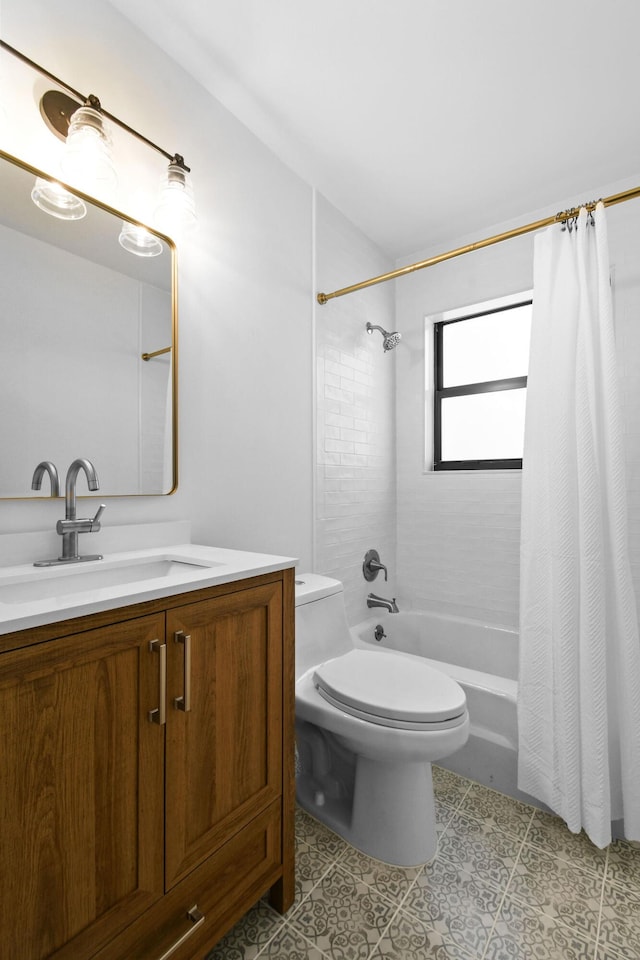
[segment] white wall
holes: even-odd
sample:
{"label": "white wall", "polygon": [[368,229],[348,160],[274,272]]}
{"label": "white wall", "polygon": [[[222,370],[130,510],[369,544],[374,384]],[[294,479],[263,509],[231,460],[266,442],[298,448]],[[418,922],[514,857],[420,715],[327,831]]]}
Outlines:
{"label": "white wall", "polygon": [[[191,518],[195,541],[296,556],[308,570],[312,562],[312,190],[181,69],[103,1],[2,0],[0,27],[2,38],[85,94],[96,93],[108,110],[171,152],[181,152],[192,169],[199,219],[198,232],[179,249],[179,418],[180,484],[172,497],[109,499],[103,525]],[[4,53],[0,55],[0,91],[4,104],[5,123],[0,147],[36,166],[52,170],[59,146],[40,119],[37,101],[51,85]],[[166,161],[153,151],[115,129],[114,146],[126,159],[112,204],[147,222]],[[0,501],[0,531],[11,532],[52,528],[61,513],[60,502]]]}
{"label": "white wall", "polygon": [[[384,353],[380,332],[366,333],[366,321],[394,331],[394,287],[385,285],[316,306],[317,401],[316,534],[316,571],[343,581],[349,622],[356,623],[367,614],[366,597],[371,591],[388,598],[397,594],[395,551],[396,495],[395,472],[395,367],[397,351]],[[317,288],[325,293],[391,269],[391,265],[374,245],[321,196],[316,209]],[[366,582],[361,571],[365,552],[374,547],[389,570],[389,581],[385,583],[381,572],[373,583]]]}
{"label": "white wall", "polygon": [[[398,501],[398,568],[403,606],[423,607],[511,626],[518,625],[520,502],[520,472],[434,473],[424,471],[424,445],[430,422],[425,420],[425,375],[424,316],[532,287],[533,233],[428,268],[397,282],[397,324],[403,335],[403,350],[398,352],[397,385]],[[640,206],[636,200],[607,210],[611,259],[614,269],[615,321],[625,412],[629,500],[629,532],[637,592],[640,597],[640,342],[640,239],[637,228]],[[549,209],[525,213],[512,223],[491,225],[475,236],[462,237],[450,244],[451,249],[549,215],[579,202],[637,185],[629,183],[598,186],[589,196],[562,198]],[[419,261],[443,250],[420,250],[411,260]]]}

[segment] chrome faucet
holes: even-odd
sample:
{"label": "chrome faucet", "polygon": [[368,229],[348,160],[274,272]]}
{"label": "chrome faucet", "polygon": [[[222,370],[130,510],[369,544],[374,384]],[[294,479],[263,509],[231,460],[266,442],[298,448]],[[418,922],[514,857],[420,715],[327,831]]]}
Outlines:
{"label": "chrome faucet", "polygon": [[65,519],[57,521],[56,528],[57,532],[62,536],[62,554],[58,558],[34,562],[34,566],[50,566],[58,564],[102,559],[102,555],[98,554],[82,556],[78,554],[78,537],[80,533],[96,532],[100,530],[100,519],[107,504],[100,504],[96,515],[91,519],[77,519],[76,496],[77,477],[81,469],[85,472],[89,490],[94,491],[100,488],[96,471],[90,460],[80,458],[73,461],[68,470],[65,483]]}
{"label": "chrome faucet", "polygon": [[40,490],[44,474],[47,473],[50,479],[51,497],[58,497],[60,493],[58,472],[54,463],[50,461],[41,461],[34,470],[31,486],[32,490]]}
{"label": "chrome faucet", "polygon": [[399,613],[395,598],[389,600],[378,596],[372,593],[367,596],[367,606],[370,608],[376,608],[378,607],[386,609],[390,613]]}

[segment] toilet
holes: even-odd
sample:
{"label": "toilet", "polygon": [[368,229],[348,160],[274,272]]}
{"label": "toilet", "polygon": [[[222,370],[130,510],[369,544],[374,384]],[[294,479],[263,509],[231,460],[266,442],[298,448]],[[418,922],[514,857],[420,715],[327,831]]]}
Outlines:
{"label": "toilet", "polygon": [[469,735],[469,719],[464,691],[451,677],[429,666],[423,658],[384,649],[355,647],[347,622],[342,582],[311,573],[296,576],[296,794],[301,806],[365,854],[390,864],[413,867],[434,857],[437,841],[431,763],[450,754],[464,745]]}

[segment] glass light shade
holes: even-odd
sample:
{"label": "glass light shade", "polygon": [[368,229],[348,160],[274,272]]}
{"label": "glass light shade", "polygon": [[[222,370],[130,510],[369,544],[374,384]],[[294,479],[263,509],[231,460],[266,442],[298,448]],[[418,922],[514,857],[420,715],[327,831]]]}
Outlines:
{"label": "glass light shade", "polygon": [[121,231],[118,239],[121,246],[130,253],[142,257],[154,257],[160,255],[163,250],[162,242],[145,228],[127,221],[123,221]]}
{"label": "glass light shade", "polygon": [[86,206],[82,199],[69,192],[57,182],[41,178],[37,178],[31,193],[32,200],[41,210],[57,218],[65,220],[79,220],[86,216],[87,210]]}
{"label": "glass light shade", "polygon": [[88,106],[83,106],[74,112],[71,118],[64,151],[61,161],[61,168],[65,179],[88,194],[110,192],[117,185],[117,176],[111,155],[111,142],[100,111]]}
{"label": "glass light shade", "polygon": [[161,185],[161,192],[159,202],[155,212],[155,223],[159,230],[177,241],[188,231],[194,228],[197,222],[192,186],[186,170],[179,163],[171,162]]}

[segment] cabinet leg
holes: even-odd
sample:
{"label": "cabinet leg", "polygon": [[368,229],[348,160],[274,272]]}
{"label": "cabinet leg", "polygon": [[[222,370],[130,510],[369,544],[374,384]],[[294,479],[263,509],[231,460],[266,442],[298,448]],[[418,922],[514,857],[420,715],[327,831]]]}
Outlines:
{"label": "cabinet leg", "polygon": [[284,875],[270,888],[269,899],[270,904],[277,912],[284,914],[293,904],[295,893],[295,880],[293,867],[293,863],[291,869],[286,869]]}

